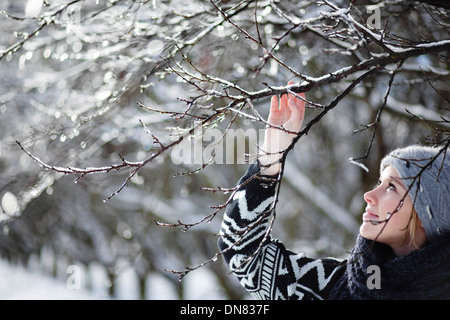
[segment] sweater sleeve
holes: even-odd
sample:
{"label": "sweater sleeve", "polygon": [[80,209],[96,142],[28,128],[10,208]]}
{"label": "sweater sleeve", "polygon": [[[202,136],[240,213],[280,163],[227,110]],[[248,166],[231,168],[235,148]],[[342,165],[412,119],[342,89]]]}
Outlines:
{"label": "sweater sleeve", "polygon": [[274,198],[276,185],[261,181],[259,174],[260,169],[258,163],[253,163],[239,182],[240,188],[234,195],[226,210],[222,223],[218,245],[229,268],[248,292],[257,299],[326,299],[337,280],[342,274],[344,270],[343,265],[340,261],[330,258],[324,259],[309,259],[303,253],[296,254],[286,249],[282,243],[269,235],[263,243],[269,224],[270,216],[267,212],[271,208]]}

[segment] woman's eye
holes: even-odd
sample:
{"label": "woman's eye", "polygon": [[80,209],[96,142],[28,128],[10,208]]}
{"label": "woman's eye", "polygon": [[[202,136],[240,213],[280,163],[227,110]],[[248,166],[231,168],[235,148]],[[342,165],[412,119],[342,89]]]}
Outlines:
{"label": "woman's eye", "polygon": [[389,190],[396,191],[396,188],[394,184],[390,183],[388,187]]}

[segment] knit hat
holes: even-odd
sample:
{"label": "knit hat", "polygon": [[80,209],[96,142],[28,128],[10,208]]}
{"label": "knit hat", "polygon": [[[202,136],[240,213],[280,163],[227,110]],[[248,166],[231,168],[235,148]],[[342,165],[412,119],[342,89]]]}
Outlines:
{"label": "knit hat", "polygon": [[444,236],[450,236],[450,155],[449,150],[442,147],[429,147],[414,145],[404,148],[396,149],[382,159],[380,166],[380,172],[382,172],[386,166],[390,165],[395,168],[405,184],[406,188],[410,188],[409,193],[415,209],[424,227],[428,240],[432,242]]}

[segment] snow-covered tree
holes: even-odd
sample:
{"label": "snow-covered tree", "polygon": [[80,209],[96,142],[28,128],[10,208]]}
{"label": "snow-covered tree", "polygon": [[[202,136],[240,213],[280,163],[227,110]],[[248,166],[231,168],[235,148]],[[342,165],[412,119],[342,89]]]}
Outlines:
{"label": "snow-covered tree", "polygon": [[[24,262],[45,248],[80,264],[99,262],[105,267],[113,283],[123,260],[132,265],[140,279],[143,297],[146,277],[151,272],[156,272],[174,282],[183,298],[183,282],[177,282],[178,276],[204,265],[215,274],[226,297],[239,298],[244,294],[220,263],[213,263],[220,255],[215,247],[220,218],[235,184],[247,166],[242,164],[243,153],[257,154],[259,134],[266,125],[270,96],[305,92],[308,106],[306,124],[282,159],[284,169],[279,177],[284,191],[277,204],[278,216],[273,232],[294,249],[311,250],[318,254],[343,254],[354,239],[363,202],[362,194],[376,181],[378,161],[388,151],[396,146],[419,142],[449,146],[448,54],[450,47],[448,32],[450,8],[446,1],[313,1],[83,0],[6,0],[0,4],[0,67],[2,71],[0,86],[0,163],[1,173],[0,254],[11,260]],[[245,151],[236,146],[244,141]]]}

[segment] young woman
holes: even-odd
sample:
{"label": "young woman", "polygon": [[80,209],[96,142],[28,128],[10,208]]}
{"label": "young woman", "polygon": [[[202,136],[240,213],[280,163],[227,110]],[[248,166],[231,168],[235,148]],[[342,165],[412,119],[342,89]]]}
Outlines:
{"label": "young woman", "polygon": [[[411,146],[393,151],[382,160],[380,167],[380,178],[376,187],[365,194],[366,209],[355,245],[348,259],[342,261],[337,259],[314,259],[287,250],[281,242],[267,234],[275,193],[275,183],[271,183],[279,172],[281,152],[289,146],[295,136],[294,132],[299,132],[304,118],[305,106],[303,99],[286,93],[280,98],[272,97],[268,122],[273,126],[268,126],[265,133],[265,141],[257,161],[251,164],[247,172],[239,182],[239,187],[227,209],[223,220],[218,244],[229,267],[245,289],[258,299],[450,299],[450,154],[447,149],[440,147]],[[281,126],[287,130],[280,130]]]}

